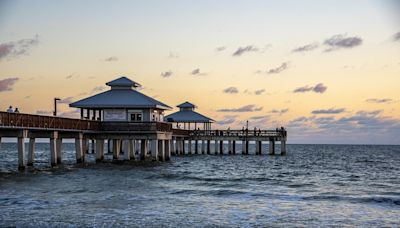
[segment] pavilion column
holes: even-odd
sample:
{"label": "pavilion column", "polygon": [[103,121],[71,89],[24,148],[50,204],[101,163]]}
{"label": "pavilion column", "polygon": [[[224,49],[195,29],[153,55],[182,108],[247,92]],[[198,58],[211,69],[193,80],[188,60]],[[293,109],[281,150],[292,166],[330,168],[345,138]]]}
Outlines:
{"label": "pavilion column", "polygon": [[104,140],[102,139],[96,139],[96,151],[95,149],[96,155],[96,162],[99,162],[104,160]]}
{"label": "pavilion column", "polygon": [[29,141],[28,159],[28,161],[27,165],[29,166],[33,166],[34,160],[35,144],[35,138],[30,138]]}
{"label": "pavilion column", "polygon": [[147,141],[146,139],[142,139],[141,142],[140,158],[140,160],[144,161],[146,159],[147,151]]}
{"label": "pavilion column", "polygon": [[56,141],[56,150],[57,164],[62,164],[63,152],[63,147],[62,138],[57,138]]}
{"label": "pavilion column", "polygon": [[75,143],[76,159],[77,163],[81,163],[84,162],[83,149],[83,134],[81,133],[79,133],[77,137],[75,139]]}
{"label": "pavilion column", "polygon": [[169,142],[173,140],[164,140],[165,146],[165,160],[168,161],[170,160],[171,154],[171,150],[170,145],[172,144]]}

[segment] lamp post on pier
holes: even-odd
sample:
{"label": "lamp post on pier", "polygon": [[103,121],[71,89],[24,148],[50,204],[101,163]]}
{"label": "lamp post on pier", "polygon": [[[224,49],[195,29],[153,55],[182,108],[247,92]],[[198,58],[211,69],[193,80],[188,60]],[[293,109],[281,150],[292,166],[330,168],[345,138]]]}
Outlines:
{"label": "lamp post on pier", "polygon": [[54,98],[54,109],[53,116],[57,116],[57,101],[60,101],[62,99],[58,98]]}

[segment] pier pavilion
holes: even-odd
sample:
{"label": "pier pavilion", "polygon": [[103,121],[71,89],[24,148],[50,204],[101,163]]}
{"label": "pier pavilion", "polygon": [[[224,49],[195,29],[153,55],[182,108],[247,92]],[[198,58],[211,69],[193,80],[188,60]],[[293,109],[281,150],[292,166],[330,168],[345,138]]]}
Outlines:
{"label": "pier pavilion", "polygon": [[[213,120],[194,111],[196,106],[188,102],[179,105],[180,111],[164,117],[164,111],[171,110],[170,106],[145,95],[138,91],[139,84],[125,77],[121,77],[105,84],[112,88],[106,91],[70,104],[71,107],[75,107],[81,109],[81,118],[77,119],[19,113],[0,112],[0,145],[3,138],[17,138],[18,165],[20,169],[24,169],[26,165],[30,166],[34,165],[35,143],[36,138],[46,138],[50,140],[50,163],[53,167],[63,162],[63,139],[75,139],[76,163],[84,163],[90,139],[98,162],[104,160],[104,145],[107,140],[108,146],[112,145],[113,160],[130,160],[134,159],[141,160],[164,161],[170,160],[170,155],[180,155],[191,154],[194,142],[194,152],[199,153],[198,145],[201,141],[201,153],[224,155],[224,148],[223,143],[227,141],[229,154],[236,154],[236,142],[241,142],[243,155],[249,155],[249,141],[257,142],[255,154],[262,155],[262,142],[269,142],[269,155],[275,154],[275,141],[281,141],[281,155],[286,154],[286,147],[287,133],[285,129],[249,131],[245,130],[211,130],[211,124]],[[173,123],[184,123],[183,129],[173,128]],[[25,141],[29,139],[28,154],[25,153]],[[198,124],[203,125],[202,129],[196,128]],[[120,157],[121,148],[125,155]],[[214,142],[213,152],[210,143]]]}

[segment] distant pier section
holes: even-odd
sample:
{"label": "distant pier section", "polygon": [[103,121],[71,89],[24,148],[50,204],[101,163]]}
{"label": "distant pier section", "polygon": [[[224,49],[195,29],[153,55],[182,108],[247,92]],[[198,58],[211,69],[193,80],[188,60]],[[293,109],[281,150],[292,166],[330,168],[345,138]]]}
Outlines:
{"label": "distant pier section", "polygon": [[[255,155],[262,155],[263,142],[269,142],[268,154],[275,155],[275,143],[280,141],[281,155],[286,155],[287,132],[284,128],[273,130],[251,129],[233,130],[218,130],[212,129],[213,120],[195,111],[196,105],[186,102],[177,106],[180,110],[165,117],[164,112],[173,108],[138,91],[139,84],[125,77],[121,77],[105,84],[112,88],[107,91],[75,102],[69,105],[80,109],[81,118],[77,119],[17,113],[0,112],[0,145],[3,138],[17,138],[18,162],[19,169],[23,170],[27,166],[34,166],[35,144],[37,139],[42,138],[50,139],[50,163],[52,167],[63,163],[63,139],[74,139],[75,145],[76,163],[84,163],[86,154],[91,152],[95,153],[96,161],[100,162],[104,160],[104,152],[113,153],[113,160],[138,160],[167,161],[171,159],[171,155],[204,154],[236,154],[238,150],[244,155],[249,155],[249,142],[255,142]],[[228,143],[228,148],[225,152],[224,142]],[[240,142],[241,149],[236,148]]]}

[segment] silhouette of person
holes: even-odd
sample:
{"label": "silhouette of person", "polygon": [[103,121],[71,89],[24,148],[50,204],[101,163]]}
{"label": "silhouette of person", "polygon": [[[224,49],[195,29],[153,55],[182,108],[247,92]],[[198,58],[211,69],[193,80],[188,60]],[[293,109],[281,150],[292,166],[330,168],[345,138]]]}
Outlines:
{"label": "silhouette of person", "polygon": [[18,108],[15,108],[14,114],[15,113],[20,113]]}
{"label": "silhouette of person", "polygon": [[9,108],[7,110],[8,113],[13,113],[13,109],[12,106],[9,106]]}

